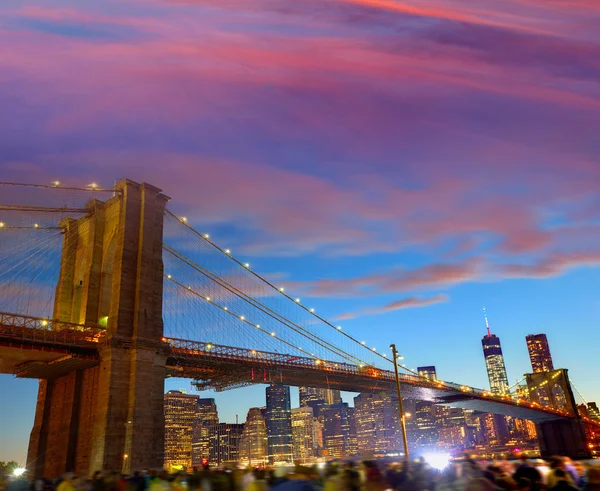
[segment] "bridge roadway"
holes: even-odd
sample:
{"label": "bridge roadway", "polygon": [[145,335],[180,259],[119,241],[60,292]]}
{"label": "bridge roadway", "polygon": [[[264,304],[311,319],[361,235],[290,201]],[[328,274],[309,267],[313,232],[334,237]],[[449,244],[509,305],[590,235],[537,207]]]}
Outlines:
{"label": "bridge roadway", "polygon": [[[151,346],[165,354],[166,376],[195,379],[200,388],[220,391],[235,387],[253,384],[279,383],[284,385],[332,388],[353,392],[373,392],[381,390],[395,390],[395,377],[393,372],[370,366],[359,366],[279,353],[267,352],[172,338],[165,338]],[[24,378],[55,378],[77,369],[83,369],[99,364],[101,351],[109,343],[126,347],[132,342],[107,337],[104,330],[73,324],[0,312],[0,373],[12,374]],[[575,419],[574,415],[567,412],[548,408],[523,400],[514,400],[507,396],[498,396],[482,390],[443,381],[433,381],[413,375],[400,374],[403,396],[449,406],[507,415],[531,420],[537,423],[561,419]],[[600,427],[596,420],[585,420]]]}

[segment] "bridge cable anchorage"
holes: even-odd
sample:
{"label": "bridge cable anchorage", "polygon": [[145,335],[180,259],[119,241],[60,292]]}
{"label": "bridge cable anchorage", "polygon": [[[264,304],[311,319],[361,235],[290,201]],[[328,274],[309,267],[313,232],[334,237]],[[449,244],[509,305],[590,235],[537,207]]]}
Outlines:
{"label": "bridge cable anchorage", "polygon": [[[367,346],[357,339],[340,329],[326,319],[317,314],[312,310],[303,305],[296,299],[286,293],[283,289],[279,288],[265,278],[249,268],[246,263],[241,262],[231,255],[230,249],[223,249],[211,240],[209,234],[202,234],[193,228],[189,223],[187,218],[183,219],[174,214],[169,209],[164,212],[176,220],[192,232],[197,236],[243,268],[266,285],[306,311],[334,330],[364,349],[370,350],[371,354],[377,355],[381,359],[390,363],[393,361],[380,353],[375,352],[373,349]],[[419,374],[402,366],[402,369],[412,374],[418,375]]]}
{"label": "bridge cable anchorage", "polygon": [[[164,250],[181,260],[201,274],[218,283],[225,289],[283,325],[313,342],[354,364],[367,364],[364,361],[356,358],[352,355],[347,353],[328,342],[319,338],[305,329],[282,316],[268,307],[241,292],[231,285],[193,262],[193,261],[167,245],[163,245]],[[257,327],[244,317],[232,312],[226,307],[220,305],[213,300],[208,300],[202,295],[190,288],[173,279],[171,275],[165,275],[166,278],[206,301],[233,315],[252,327]],[[298,346],[276,337],[281,341],[297,350]],[[319,357],[314,356],[317,360]]]}

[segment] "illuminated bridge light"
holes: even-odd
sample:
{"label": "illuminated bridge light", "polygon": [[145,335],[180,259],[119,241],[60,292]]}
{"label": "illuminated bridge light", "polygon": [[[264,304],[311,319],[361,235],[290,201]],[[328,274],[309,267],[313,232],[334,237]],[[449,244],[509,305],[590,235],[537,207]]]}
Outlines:
{"label": "illuminated bridge light", "polygon": [[361,344],[364,345],[367,343],[364,341],[362,341]]}
{"label": "illuminated bridge light", "polygon": [[211,300],[211,298],[210,297],[206,297],[206,300],[210,302]]}
{"label": "illuminated bridge light", "polygon": [[314,307],[313,309],[312,307],[310,310],[311,313],[314,313],[315,311]]}
{"label": "illuminated bridge light", "polygon": [[271,336],[275,337],[276,336],[275,332],[271,332]]}
{"label": "illuminated bridge light", "polygon": [[34,228],[38,228],[39,226],[39,224],[35,223],[34,226]]}
{"label": "illuminated bridge light", "polygon": [[204,234],[204,238],[207,239],[211,236],[208,234]]}
{"label": "illuminated bridge light", "polygon": [[181,221],[184,223],[187,223],[188,220],[187,217],[181,217]]}
{"label": "illuminated bridge light", "polygon": [[317,365],[321,364],[321,361],[317,359],[315,362]]}
{"label": "illuminated bridge light", "polygon": [[3,228],[5,225],[5,223],[0,221],[0,228]]}
{"label": "illuminated bridge light", "polygon": [[58,186],[60,185],[60,181],[56,180],[52,182],[52,184],[57,187]]}
{"label": "illuminated bridge light", "polygon": [[230,249],[226,249],[223,251],[227,254],[231,254],[231,253]]}
{"label": "illuminated bridge light", "polygon": [[209,351],[212,347],[212,343],[211,345],[210,343],[206,345],[206,347]]}
{"label": "illuminated bridge light", "polygon": [[192,289],[191,286],[188,286],[187,289],[190,290]]}
{"label": "illuminated bridge light", "polygon": [[240,316],[240,320],[243,320],[241,321],[245,320],[245,317],[244,316]]}
{"label": "illuminated bridge light", "polygon": [[280,287],[279,290],[280,292],[284,292],[284,288],[282,287]]}
{"label": "illuminated bridge light", "polygon": [[45,327],[46,326],[48,325],[48,321],[46,320],[42,320],[41,323],[41,325]]}
{"label": "illuminated bridge light", "polygon": [[342,326],[337,326],[337,328],[338,330],[342,330]]}
{"label": "illuminated bridge light", "polygon": [[252,350],[251,354],[252,352],[252,354],[256,354],[256,350]]}
{"label": "illuminated bridge light", "polygon": [[89,187],[93,189],[97,189],[98,188],[98,184],[95,182],[93,182],[89,184]]}
{"label": "illuminated bridge light", "polygon": [[374,348],[373,346],[372,351],[374,351],[375,353],[376,349],[375,346]]}
{"label": "illuminated bridge light", "polygon": [[296,298],[295,301],[296,303],[300,303],[300,298]]}
{"label": "illuminated bridge light", "polygon": [[258,324],[256,324],[256,328],[260,329],[260,325]]}
{"label": "illuminated bridge light", "polygon": [[168,279],[171,279],[172,277],[169,273],[167,276]]}
{"label": "illuminated bridge light", "polygon": [[249,263],[245,263],[244,265],[246,268],[250,268],[250,264]]}

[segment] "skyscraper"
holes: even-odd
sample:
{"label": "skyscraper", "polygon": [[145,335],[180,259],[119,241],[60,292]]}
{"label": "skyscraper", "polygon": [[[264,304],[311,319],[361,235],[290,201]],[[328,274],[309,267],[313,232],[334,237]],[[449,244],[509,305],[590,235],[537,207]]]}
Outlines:
{"label": "skyscraper", "polygon": [[342,457],[356,453],[357,449],[357,438],[354,408],[349,407],[347,403],[341,403],[339,404],[324,406],[321,410],[321,416],[323,420],[323,437],[324,451],[328,457]]}
{"label": "skyscraper", "polygon": [[485,314],[487,333],[483,338],[482,343],[483,349],[490,387],[492,393],[504,394],[508,392],[509,388],[508,379],[501,347],[500,340],[497,336],[491,333],[487,317]]}
{"label": "skyscraper", "polygon": [[250,408],[247,416],[245,425],[240,444],[240,462],[246,465],[264,465],[268,463],[268,441],[267,432],[264,414],[265,414],[265,408]]}
{"label": "skyscraper", "polygon": [[526,335],[526,340],[532,367],[534,373],[541,372],[546,372],[554,370],[553,364],[546,335],[544,334],[532,334],[527,336]]}
{"label": "skyscraper", "polygon": [[314,416],[312,407],[308,407],[293,408],[291,412],[292,420],[293,452],[294,461],[297,463],[306,463],[318,456],[318,451],[319,441],[323,439],[318,435],[322,430],[321,425]]}
{"label": "skyscraper", "polygon": [[210,448],[209,459],[212,465],[228,465],[237,464],[239,460],[239,451],[241,438],[244,428],[244,424],[235,424],[219,423],[211,426],[209,430],[210,434]]}
{"label": "skyscraper", "polygon": [[266,388],[266,407],[265,416],[268,440],[268,457],[271,464],[279,462],[293,462],[292,439],[291,412],[290,397],[290,390],[289,386],[271,385]]}
{"label": "skyscraper", "polygon": [[397,397],[385,392],[377,393],[363,393],[354,398],[358,451],[363,452],[383,453],[396,450],[402,446],[402,431],[399,421],[398,404]]}
{"label": "skyscraper", "polygon": [[192,443],[193,429],[197,414],[197,406],[198,396],[185,394],[179,391],[169,391],[164,396],[165,434],[165,441],[164,445],[165,453],[165,467],[171,471],[173,470],[192,469]]}
{"label": "skyscraper", "polygon": [[201,466],[204,458],[209,459],[210,439],[210,428],[219,422],[217,407],[213,398],[199,398],[197,405],[197,415],[193,426],[192,445],[192,464],[195,468]]}

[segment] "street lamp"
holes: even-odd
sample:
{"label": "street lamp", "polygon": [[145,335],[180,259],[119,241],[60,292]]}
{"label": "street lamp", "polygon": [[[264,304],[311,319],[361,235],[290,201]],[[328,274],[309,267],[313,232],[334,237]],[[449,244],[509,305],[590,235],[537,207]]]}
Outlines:
{"label": "street lamp", "polygon": [[403,439],[404,455],[404,460],[407,461],[409,460],[409,453],[407,437],[406,430],[406,416],[404,412],[403,407],[401,391],[399,374],[397,361],[398,355],[395,344],[390,344],[390,349],[391,347],[393,358],[395,371],[396,389],[397,387],[398,404],[399,414],[401,425]]}

